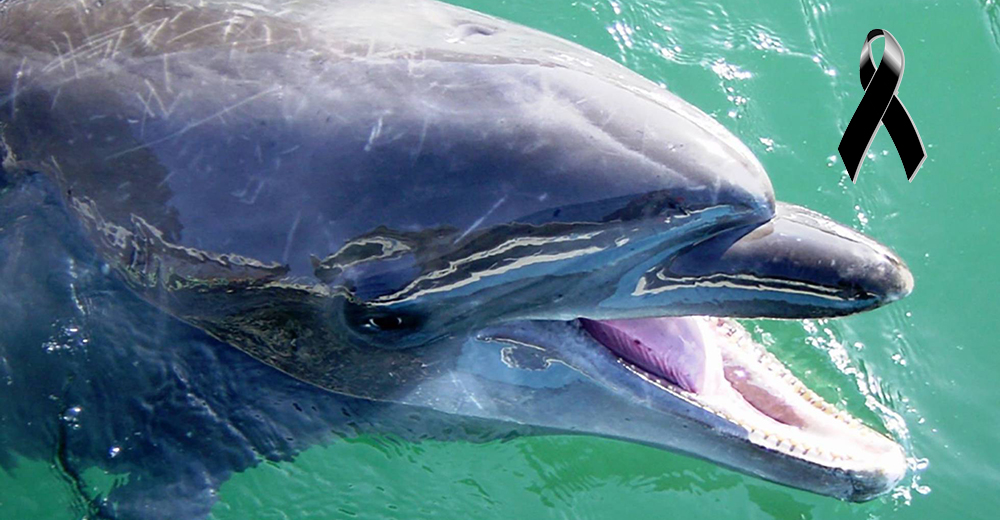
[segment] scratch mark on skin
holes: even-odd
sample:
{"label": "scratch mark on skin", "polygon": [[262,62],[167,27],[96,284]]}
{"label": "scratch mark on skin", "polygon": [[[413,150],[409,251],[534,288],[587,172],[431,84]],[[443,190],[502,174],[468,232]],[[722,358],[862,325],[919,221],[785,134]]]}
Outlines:
{"label": "scratch mark on skin", "polygon": [[295,234],[300,223],[301,217],[301,209],[297,213],[290,230],[286,238],[286,242],[282,258],[282,263],[286,265],[288,264],[288,259]]}
{"label": "scratch mark on skin", "polygon": [[[251,178],[248,182],[246,187],[244,187],[242,191],[231,193],[242,203],[249,205],[253,205],[261,192],[265,185],[265,181],[261,179]],[[256,187],[253,192],[249,194],[249,190],[252,185]]]}
{"label": "scratch mark on skin", "polygon": [[645,155],[645,150],[647,139],[647,131],[649,126],[648,123],[648,118],[644,118],[642,127],[640,140],[639,153]]}
{"label": "scratch mark on skin", "polygon": [[[159,95],[154,83],[153,85],[148,79],[144,81],[150,91],[150,96],[147,100],[155,98],[160,109],[163,118],[169,120],[172,114],[175,110],[180,100],[183,96],[183,93],[174,97],[173,101],[168,108]],[[151,116],[156,114],[150,113]]]}
{"label": "scratch mark on skin", "polygon": [[144,99],[140,94],[136,92],[135,94],[142,104],[143,104],[144,108],[140,123],[140,138],[144,138],[144,132],[147,116],[155,117],[155,113],[153,113],[148,103],[151,97],[151,95]]}
{"label": "scratch mark on skin", "polygon": [[115,57],[122,41],[128,33],[129,29],[136,25],[132,22],[94,35],[89,35],[82,43],[80,50],[89,49],[89,54],[85,57],[95,57],[101,54],[103,49],[103,58],[106,59]]}
{"label": "scratch mark on skin", "polygon": [[[308,108],[309,104],[309,99],[305,96],[301,96],[298,105],[295,109],[291,116],[293,118],[297,118],[302,112]],[[286,118],[289,117],[286,110]]]}
{"label": "scratch mark on skin", "polygon": [[[243,41],[242,39],[245,34],[252,29],[255,25],[251,23],[243,24],[243,28],[234,36],[234,41],[237,42]],[[241,18],[240,21],[244,21]],[[235,19],[239,17],[234,17]],[[228,31],[228,26],[227,29]]]}
{"label": "scratch mark on skin", "polygon": [[379,116],[377,123],[373,127],[367,142],[364,148],[364,152],[370,152],[376,139],[380,136],[383,126],[383,122],[384,116]]}
{"label": "scratch mark on skin", "polygon": [[11,111],[11,118],[13,121],[16,117],[17,107],[16,101],[19,91],[20,80],[24,73],[24,68],[26,64],[27,57],[24,56],[18,71],[15,75],[12,87],[12,93],[10,97]]}
{"label": "scratch mark on skin", "polygon": [[215,118],[220,118],[231,111],[264,96],[274,93],[282,89],[279,87],[273,87],[273,88],[263,91],[248,97],[230,106],[224,108],[206,117],[187,124],[182,129],[155,140],[117,152],[106,157],[105,160],[111,160],[122,156],[169,140],[180,136],[191,130],[200,126]]}
{"label": "scratch mark on skin", "polygon": [[417,159],[420,157],[424,144],[429,123],[429,118],[425,116],[421,130],[418,143],[416,148],[412,156],[413,162],[415,164]]}
{"label": "scratch mark on skin", "polygon": [[[281,39],[283,40],[268,41],[259,45],[254,46],[250,47],[246,47],[246,50],[251,51],[260,50],[272,45],[279,44],[292,41],[288,39]],[[244,42],[244,44],[249,43],[254,43],[252,42]],[[263,41],[262,39],[258,41]]]}
{"label": "scratch mark on skin", "polygon": [[228,121],[225,116],[225,114],[219,114],[218,117],[223,126],[228,126]]}
{"label": "scratch mark on skin", "polygon": [[[242,19],[237,12],[237,16],[233,16],[226,20],[227,24],[223,32],[223,41],[229,43],[229,36],[232,34],[234,26],[240,21],[242,21]],[[245,27],[244,30],[237,34],[237,39],[246,29]],[[194,31],[200,30],[199,28]]]}
{"label": "scratch mark on skin", "polygon": [[[12,248],[13,252],[7,261],[9,265],[16,265],[20,260],[21,255],[24,248],[24,228],[17,223],[27,216],[22,216],[18,218],[13,227],[14,231],[14,241],[17,246]],[[0,231],[4,230],[0,227]]]}
{"label": "scratch mark on skin", "polygon": [[71,37],[67,32],[63,32],[64,37],[66,38],[69,50],[69,56],[72,62],[73,67],[74,71],[74,75],[76,79],[80,79],[79,69],[76,58],[76,52],[73,46]]}
{"label": "scratch mark on skin", "polygon": [[133,15],[133,19],[139,19],[145,12],[151,8],[158,5],[154,2],[152,2],[147,5],[138,11]]}
{"label": "scratch mark on skin", "polygon": [[181,17],[196,8],[193,6],[186,5],[181,7],[181,10],[169,20],[169,23],[176,23]]}
{"label": "scratch mark on skin", "polygon": [[54,167],[58,175],[59,181],[65,181],[66,177],[58,161],[54,155],[50,155],[50,160]]}
{"label": "scratch mark on skin", "polygon": [[478,409],[483,410],[484,408],[480,402],[475,398],[474,394],[467,389],[463,381],[462,381],[452,372],[451,377],[453,385],[461,391]]}
{"label": "scratch mark on skin", "polygon": [[109,59],[114,60],[117,55],[118,50],[127,32],[127,28],[123,28],[118,35],[118,37],[115,41],[110,54]]}
{"label": "scratch mark on skin", "polygon": [[136,22],[131,22],[124,25],[115,27],[93,35],[87,35],[89,36],[82,41],[84,46],[95,43],[98,43],[104,41],[117,34],[134,26]]}
{"label": "scratch mark on skin", "polygon": [[111,42],[102,42],[102,45],[96,45],[88,44],[78,50],[79,57],[85,60],[91,60],[99,58],[107,54],[108,50],[108,44]]}
{"label": "scratch mark on skin", "polygon": [[161,188],[168,183],[171,178],[176,174],[176,171],[172,171],[167,175],[158,183],[157,188]]}
{"label": "scratch mark on skin", "polygon": [[270,26],[264,23],[263,27],[265,32],[265,37],[266,45],[269,45],[268,46],[272,44],[272,36]]}
{"label": "scratch mark on skin", "polygon": [[62,89],[61,85],[60,87],[58,87],[54,96],[53,97],[50,107],[50,111],[54,111],[58,100],[61,94]]}
{"label": "scratch mark on skin", "polygon": [[53,69],[57,64],[65,72],[65,64],[64,55],[61,49],[57,43],[53,40],[51,40],[52,45],[56,48],[57,58],[41,69],[46,73]]}
{"label": "scratch mark on skin", "polygon": [[153,42],[163,28],[168,24],[169,20],[167,17],[138,26],[136,30],[142,34],[141,43],[148,48],[155,48]]}
{"label": "scratch mark on skin", "polygon": [[253,12],[256,17],[256,11],[260,11],[266,14],[270,14],[271,10],[264,5],[256,3],[242,2],[232,2],[231,1],[232,5],[242,7]]}
{"label": "scratch mark on skin", "polygon": [[[180,39],[182,39],[190,35],[215,26],[220,26],[224,24],[232,24],[234,20],[239,20],[238,16],[226,20],[222,20],[217,22],[210,23],[191,30],[176,36],[170,39],[167,43],[172,43]],[[228,32],[224,34],[228,34]]]}
{"label": "scratch mark on skin", "polygon": [[80,4],[81,8],[76,10],[79,23],[81,28],[85,34],[85,38],[89,38],[88,25],[84,19],[85,15],[89,14],[90,10],[85,0],[78,0],[79,5]]}
{"label": "scratch mark on skin", "polygon": [[169,71],[168,54],[164,53],[163,56],[164,84],[166,92],[173,93],[171,82],[171,75]]}
{"label": "scratch mark on skin", "polygon": [[505,194],[482,216],[472,223],[472,225],[468,228],[458,237],[452,243],[457,243],[467,236],[470,233],[481,225],[485,220],[487,218],[506,201],[507,197]]}

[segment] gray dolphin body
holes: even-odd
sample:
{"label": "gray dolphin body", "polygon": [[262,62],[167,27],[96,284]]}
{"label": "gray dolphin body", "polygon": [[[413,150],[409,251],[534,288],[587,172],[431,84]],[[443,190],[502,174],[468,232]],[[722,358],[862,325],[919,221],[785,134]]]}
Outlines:
{"label": "gray dolphin body", "polygon": [[807,209],[775,202],[768,176],[749,150],[709,116],[611,60],[555,37],[459,8],[425,0],[246,4],[173,0],[13,0],[0,4],[0,119],[4,182],[10,185],[35,177],[50,179],[93,246],[134,292],[164,311],[298,379],[355,398],[415,406],[545,432],[601,435],[686,452],[762,478],[844,499],[866,500],[893,487],[906,471],[900,446],[822,401],[752,339],[731,317],[805,318],[844,315],[875,307],[908,294],[914,283],[905,265],[883,245]]}

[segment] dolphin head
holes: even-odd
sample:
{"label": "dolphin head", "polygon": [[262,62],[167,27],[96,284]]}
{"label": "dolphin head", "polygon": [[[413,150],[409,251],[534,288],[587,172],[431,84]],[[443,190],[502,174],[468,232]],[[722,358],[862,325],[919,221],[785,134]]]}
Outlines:
{"label": "dolphin head", "polygon": [[[850,500],[866,500],[891,488],[906,473],[905,455],[895,442],[826,403],[745,332],[735,317],[796,319],[840,316],[874,308],[910,293],[914,282],[904,263],[884,245],[816,213],[776,201],[767,173],[749,150],[711,117],[619,65],[566,41],[437,2],[304,3],[244,17],[230,4],[169,2],[140,9],[125,1],[87,10],[73,3],[14,3],[6,10],[0,50],[0,90],[4,171],[48,174],[100,253],[131,288],[154,305],[291,375],[334,392],[484,419],[524,432],[597,435],[681,451],[776,482]],[[66,67],[58,39],[82,49]],[[106,57],[100,36],[118,32],[113,54]]]}
{"label": "dolphin head", "polygon": [[883,245],[806,209],[779,203],[774,217],[760,224],[728,227],[699,212],[673,217],[672,226],[657,233],[638,232],[660,224],[659,219],[582,225],[501,226],[504,239],[479,237],[446,256],[437,268],[407,282],[403,288],[365,302],[355,300],[343,306],[347,341],[381,350],[413,353],[431,368],[416,377],[394,382],[380,399],[538,428],[540,432],[600,435],[680,451],[780,483],[854,501],[866,501],[892,488],[906,473],[906,460],[900,445],[822,399],[750,335],[733,317],[813,318],[838,316],[873,308],[907,295],[914,281],[904,263]]}
{"label": "dolphin head", "polygon": [[[318,275],[350,293],[342,309],[344,339],[362,348],[415,354],[430,369],[395,385],[381,399],[534,427],[543,432],[594,434],[681,451],[776,482],[859,502],[890,490],[906,472],[905,456],[898,444],[823,400],[746,332],[733,317],[801,319],[841,316],[872,309],[907,295],[914,285],[909,269],[895,253],[865,235],[804,208],[776,201],[764,170],[746,148],[709,118],[669,95],[610,88],[588,104],[594,112],[641,123],[647,138],[636,154],[607,162],[568,159],[593,156],[582,126],[621,144],[634,137],[630,126],[599,126],[599,118],[537,130],[540,139],[556,143],[559,165],[569,161],[577,170],[518,194],[543,206],[489,225],[439,230],[407,233],[385,227],[355,239],[316,265]],[[546,79],[550,94],[569,106],[580,98],[567,93],[598,90],[567,71]],[[487,216],[505,198],[478,207]]]}
{"label": "dolphin head", "polygon": [[901,298],[912,290],[913,279],[904,263],[886,247],[823,216],[800,207],[779,203],[773,217],[757,225],[717,218],[714,207],[677,215],[583,223],[501,226],[472,239],[400,288],[365,302],[354,301],[343,306],[348,340],[369,348],[414,352],[433,369],[393,386],[381,399],[537,428],[539,432],[600,435],[684,452],[769,480],[852,501],[866,501],[893,488],[906,472],[905,454],[897,443],[822,399],[747,332],[735,317],[803,318],[832,317],[863,311]]}

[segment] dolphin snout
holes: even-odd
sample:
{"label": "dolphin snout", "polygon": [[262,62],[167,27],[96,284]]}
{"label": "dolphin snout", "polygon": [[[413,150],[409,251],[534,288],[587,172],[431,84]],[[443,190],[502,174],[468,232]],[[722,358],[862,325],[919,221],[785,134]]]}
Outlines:
{"label": "dolphin snout", "polygon": [[885,303],[889,303],[900,299],[909,295],[913,291],[914,285],[914,277],[908,267],[897,255],[893,254],[886,257],[885,262],[880,266],[882,275],[876,281],[875,286],[878,291],[876,294],[882,294]]}
{"label": "dolphin snout", "polygon": [[907,265],[889,248],[862,234],[805,208],[779,202],[775,217],[764,224],[726,231],[708,240],[692,245],[667,261],[650,269],[639,279],[637,293],[648,306],[658,306],[658,300],[670,298],[674,314],[693,314],[704,313],[724,316],[799,319],[846,315],[878,307],[906,296],[913,290],[914,279]]}

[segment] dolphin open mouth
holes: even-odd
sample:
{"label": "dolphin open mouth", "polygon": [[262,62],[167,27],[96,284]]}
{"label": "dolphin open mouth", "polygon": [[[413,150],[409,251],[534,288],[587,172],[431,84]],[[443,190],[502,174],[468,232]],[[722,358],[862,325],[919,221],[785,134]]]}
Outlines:
{"label": "dolphin open mouth", "polygon": [[906,472],[905,454],[897,443],[824,400],[788,370],[781,361],[753,339],[744,327],[733,319],[696,316],[597,321],[581,318],[578,322],[586,332],[615,355],[622,366],[646,382],[746,431],[748,441],[764,450],[844,473],[864,476],[854,480],[853,500],[865,500],[894,486]]}

